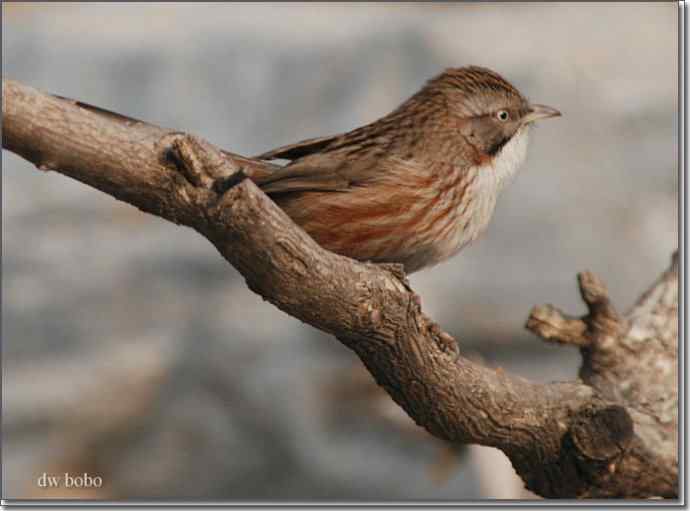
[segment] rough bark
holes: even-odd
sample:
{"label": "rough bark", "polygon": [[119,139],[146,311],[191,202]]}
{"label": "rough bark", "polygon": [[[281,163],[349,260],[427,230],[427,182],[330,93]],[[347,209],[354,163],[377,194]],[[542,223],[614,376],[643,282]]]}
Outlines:
{"label": "rough bark", "polygon": [[678,261],[675,257],[670,269],[645,293],[633,311],[622,317],[609,302],[604,285],[591,273],[580,274],[580,290],[590,313],[582,318],[570,318],[551,306],[535,307],[526,326],[546,339],[579,346],[584,354],[580,381],[539,384],[473,362],[459,354],[455,341],[422,312],[419,299],[398,267],[357,262],[322,249],[244,175],[251,175],[252,161],[218,149],[199,139],[40,92],[7,79],[3,83],[3,147],[22,156],[41,169],[58,171],[146,211],[199,231],[245,278],[249,288],[288,314],[332,335],[356,352],[376,380],[413,419],[432,434],[451,442],[475,443],[496,447],[505,452],[529,489],[545,497],[574,497],[673,498],[678,496],[677,413]]}

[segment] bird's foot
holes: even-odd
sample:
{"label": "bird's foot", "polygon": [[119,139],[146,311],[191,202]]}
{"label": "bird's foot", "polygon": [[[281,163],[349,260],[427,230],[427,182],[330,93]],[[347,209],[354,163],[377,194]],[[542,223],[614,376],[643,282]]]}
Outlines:
{"label": "bird's foot", "polygon": [[455,338],[449,334],[443,331],[437,323],[431,322],[428,328],[434,339],[439,347],[444,353],[451,354],[454,356],[454,362],[457,362],[460,356],[460,350],[459,345]]}

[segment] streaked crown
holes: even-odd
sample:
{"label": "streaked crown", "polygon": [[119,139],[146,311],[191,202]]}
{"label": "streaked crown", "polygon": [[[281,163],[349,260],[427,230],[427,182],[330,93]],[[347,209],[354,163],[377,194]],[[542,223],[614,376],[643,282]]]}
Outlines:
{"label": "streaked crown", "polygon": [[477,66],[469,66],[460,68],[449,68],[428,82],[425,88],[429,91],[434,91],[454,100],[453,102],[467,115],[481,115],[504,106],[522,107],[527,108],[528,103],[525,97],[509,82],[497,73],[489,69]]}

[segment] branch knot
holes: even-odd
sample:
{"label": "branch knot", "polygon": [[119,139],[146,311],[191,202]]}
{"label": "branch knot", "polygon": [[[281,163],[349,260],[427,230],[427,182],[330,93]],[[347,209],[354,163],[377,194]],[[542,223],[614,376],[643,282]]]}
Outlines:
{"label": "branch knot", "polygon": [[179,132],[173,132],[162,137],[158,143],[161,148],[161,156],[165,164],[174,164],[178,170],[185,178],[192,185],[214,191],[217,195],[222,195],[230,188],[246,177],[241,166],[224,156],[222,152],[206,141],[194,136]]}

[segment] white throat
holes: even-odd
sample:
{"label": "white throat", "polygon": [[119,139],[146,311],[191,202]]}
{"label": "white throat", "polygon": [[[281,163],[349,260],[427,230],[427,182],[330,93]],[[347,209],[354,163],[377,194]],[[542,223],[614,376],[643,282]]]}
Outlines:
{"label": "white throat", "polygon": [[529,126],[525,125],[520,128],[492,161],[491,163],[485,166],[484,172],[493,175],[494,180],[499,192],[502,190],[515,174],[526,158],[529,135]]}
{"label": "white throat", "polygon": [[470,242],[474,241],[486,228],[492,216],[498,196],[503,189],[510,181],[524,161],[527,151],[529,126],[522,126],[505,145],[495,158],[488,164],[475,168],[474,194],[477,199],[473,205],[470,217],[470,221],[459,229],[459,238],[458,249]]}

